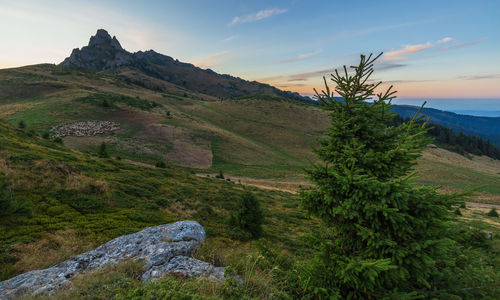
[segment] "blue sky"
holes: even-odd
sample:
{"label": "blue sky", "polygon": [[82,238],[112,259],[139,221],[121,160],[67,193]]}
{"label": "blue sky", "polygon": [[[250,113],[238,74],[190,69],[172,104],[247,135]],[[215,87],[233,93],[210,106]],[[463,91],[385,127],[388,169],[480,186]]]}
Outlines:
{"label": "blue sky", "polygon": [[395,85],[401,97],[434,98],[497,98],[488,102],[493,105],[499,104],[500,92],[500,1],[231,1],[62,1],[0,1],[0,68],[12,67],[45,62],[58,63],[68,56],[72,48],[86,45],[90,36],[99,28],[104,28],[119,39],[123,47],[130,51],[153,49],[161,53],[217,71],[272,84],[283,89],[311,94],[313,87],[321,88],[321,76],[342,65],[355,63],[361,53],[385,52],[377,67],[375,78]]}

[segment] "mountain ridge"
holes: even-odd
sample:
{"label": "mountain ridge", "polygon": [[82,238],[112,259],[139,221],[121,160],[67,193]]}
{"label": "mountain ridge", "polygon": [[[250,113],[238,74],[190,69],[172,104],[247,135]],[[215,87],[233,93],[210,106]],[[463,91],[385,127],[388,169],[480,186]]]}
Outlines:
{"label": "mountain ridge", "polygon": [[312,99],[295,92],[280,90],[273,86],[255,81],[249,81],[226,74],[219,74],[210,69],[204,69],[197,67],[190,63],[182,62],[169,56],[158,53],[153,50],[141,51],[131,53],[122,48],[116,37],[110,35],[105,29],[99,29],[95,35],[91,37],[87,46],[73,49],[72,53],[59,65],[69,68],[89,70],[97,72],[123,68],[130,68],[141,71],[151,77],[173,83],[187,89],[203,93],[220,98],[231,98],[245,96],[252,94],[260,94],[277,95],[296,100],[308,102],[314,101]]}

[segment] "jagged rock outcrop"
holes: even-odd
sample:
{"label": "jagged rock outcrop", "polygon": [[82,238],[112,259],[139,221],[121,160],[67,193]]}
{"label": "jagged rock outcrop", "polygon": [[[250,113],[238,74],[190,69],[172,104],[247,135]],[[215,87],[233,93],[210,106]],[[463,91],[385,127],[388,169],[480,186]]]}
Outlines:
{"label": "jagged rock outcrop", "polygon": [[71,55],[62,62],[61,65],[67,67],[97,71],[118,67],[131,64],[133,61],[133,55],[122,48],[115,36],[111,37],[107,31],[103,29],[99,29],[95,35],[91,37],[88,46],[83,47],[80,49],[76,48],[72,51]]}
{"label": "jagged rock outcrop", "polygon": [[[129,68],[143,73],[148,76],[175,84],[182,88],[222,98],[246,96],[254,94],[271,95],[276,95],[301,101],[313,101],[308,97],[304,97],[299,94],[280,90],[272,86],[254,81],[249,81],[226,74],[219,74],[210,69],[202,69],[191,64],[182,62],[169,56],[158,53],[152,50],[131,53],[122,48],[116,37],[111,37],[105,29],[99,29],[95,35],[91,37],[88,45],[80,49],[74,49],[69,57],[60,64],[65,67],[95,71],[100,71],[118,68]],[[129,72],[120,73],[118,69],[117,73],[125,81],[141,85],[142,84],[136,76],[131,76]]]}
{"label": "jagged rock outcrop", "polygon": [[167,274],[173,274],[185,277],[201,276],[220,280],[224,280],[224,268],[211,266],[211,264],[187,257],[187,256],[204,242],[206,235],[202,226],[194,221],[181,221],[175,223],[146,228],[140,232],[116,238],[91,251],[78,255],[47,269],[33,271],[22,274],[0,283],[0,299],[8,299],[26,294],[36,295],[43,293],[51,294],[56,290],[69,284],[72,277],[87,271],[115,264],[127,260],[144,260],[146,270],[142,276],[143,281],[155,280]]}
{"label": "jagged rock outcrop", "polygon": [[107,121],[103,121],[90,120],[86,121],[77,121],[64,124],[52,127],[49,131],[54,137],[75,136],[93,136],[101,134],[108,133],[115,131],[119,129],[119,124],[113,122]]}

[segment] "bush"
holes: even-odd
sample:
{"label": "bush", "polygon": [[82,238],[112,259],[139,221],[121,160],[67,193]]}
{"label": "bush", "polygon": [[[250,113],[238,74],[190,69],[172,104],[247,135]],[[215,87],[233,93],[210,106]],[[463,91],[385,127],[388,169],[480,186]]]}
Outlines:
{"label": "bush", "polygon": [[18,127],[21,129],[27,128],[26,127],[26,125],[24,121],[22,120],[21,119],[18,123]]}
{"label": "bush", "polygon": [[50,136],[49,132],[45,132],[42,134],[42,138],[47,139],[51,138],[50,137]]}
{"label": "bush", "polygon": [[493,207],[487,214],[487,216],[494,217],[499,217],[499,215],[495,207]]}
{"label": "bush", "polygon": [[32,137],[37,136],[37,132],[33,129],[31,129],[27,131],[26,134],[28,137]]}
{"label": "bush", "polygon": [[263,214],[258,201],[253,194],[249,192],[245,192],[239,200],[237,209],[235,213],[231,215],[229,221],[230,225],[234,226],[243,231],[247,232],[254,238],[260,236],[262,232]]}
{"label": "bush", "polygon": [[105,200],[100,197],[98,197],[91,195],[77,195],[72,197],[65,201],[73,208],[81,213],[95,213],[99,209],[103,208],[106,204]]}
{"label": "bush", "polygon": [[52,142],[57,143],[62,145],[63,143],[63,139],[61,137],[57,137],[52,140],[54,141]]}
{"label": "bush", "polygon": [[158,168],[166,168],[167,166],[165,162],[163,161],[160,161],[156,162],[155,166]]}
{"label": "bush", "polygon": [[219,174],[214,177],[221,179],[224,179],[224,176],[222,171],[219,171]]}
{"label": "bush", "polygon": [[110,106],[110,105],[107,100],[108,99],[103,99],[102,102],[102,107],[107,108],[111,107]]}
{"label": "bush", "polygon": [[98,156],[102,158],[106,158],[109,157],[108,152],[107,154],[107,149],[106,149],[107,147],[105,142],[102,142],[99,147],[98,154]]}

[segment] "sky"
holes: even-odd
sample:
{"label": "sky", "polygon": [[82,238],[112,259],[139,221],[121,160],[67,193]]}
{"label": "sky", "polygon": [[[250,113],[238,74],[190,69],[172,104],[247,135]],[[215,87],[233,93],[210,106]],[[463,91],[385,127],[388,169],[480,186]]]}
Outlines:
{"label": "sky", "polygon": [[[358,62],[360,54],[385,52],[375,67],[373,79],[394,85],[401,99],[432,99],[436,106],[448,104],[455,109],[500,110],[500,1],[423,0],[419,1],[316,1],[308,0],[268,1],[197,1],[193,0],[175,1],[37,1],[33,0],[13,1],[0,0],[0,69],[42,63],[60,63],[75,48],[83,47],[98,28],[103,28],[118,38],[124,48],[131,52],[151,49],[195,65],[247,79],[271,84],[283,90],[289,90],[307,95],[313,94],[313,88],[321,90],[323,86],[322,76],[328,76],[335,69]],[[474,99],[489,98],[480,100],[474,106]],[[464,100],[451,102],[458,98]]]}

